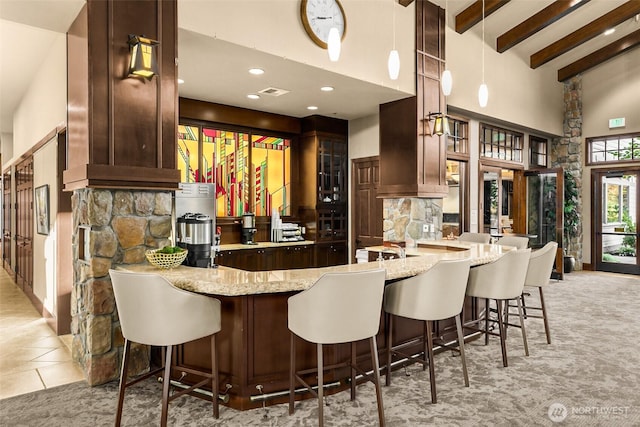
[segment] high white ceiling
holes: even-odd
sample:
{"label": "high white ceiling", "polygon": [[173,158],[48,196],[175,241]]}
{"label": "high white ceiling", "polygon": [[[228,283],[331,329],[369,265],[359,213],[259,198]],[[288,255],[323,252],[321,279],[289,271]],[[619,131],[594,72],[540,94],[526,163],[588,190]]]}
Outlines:
{"label": "high white ceiling", "polygon": [[[316,104],[323,111],[340,118],[352,119],[376,112],[380,103],[404,97],[404,93],[292,61],[181,29],[179,33],[179,56],[181,77],[187,82],[178,88],[181,96],[300,117],[313,114],[304,108],[311,103]],[[12,132],[12,119],[13,113],[55,37],[66,32],[85,0],[0,0],[0,132]],[[531,54],[622,4],[626,0],[592,0],[572,13],[507,51],[505,55],[517,55],[527,63]],[[553,0],[514,0],[485,19],[485,38],[489,48],[495,49],[495,39],[520,22],[553,2]],[[599,36],[542,66],[558,69],[640,28],[640,19],[629,19],[617,26],[615,34],[609,37]],[[431,0],[442,7],[448,6],[448,26],[454,28],[455,16],[474,2],[474,0]],[[254,102],[245,95],[268,87],[285,88],[292,92],[282,97],[263,96],[258,108]],[[256,78],[238,70],[245,70],[259,63],[270,70],[269,77]],[[217,78],[213,79],[201,70],[213,67],[213,61],[222,54],[226,57],[226,67],[216,69]],[[349,89],[334,92],[328,97],[317,89],[324,84]],[[476,25],[470,31],[480,34],[482,26]],[[637,48],[625,54],[639,54]],[[205,57],[201,52],[216,52]]]}

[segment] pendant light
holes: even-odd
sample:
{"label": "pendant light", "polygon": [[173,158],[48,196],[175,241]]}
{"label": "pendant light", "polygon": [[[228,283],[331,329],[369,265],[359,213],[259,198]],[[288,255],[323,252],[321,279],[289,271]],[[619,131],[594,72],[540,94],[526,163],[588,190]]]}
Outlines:
{"label": "pendant light", "polygon": [[[442,74],[441,79],[441,85],[442,91],[444,96],[450,96],[452,89],[452,84],[453,84],[451,72],[447,69],[445,61],[445,69]],[[446,38],[447,23],[448,7],[448,1],[445,1],[445,25],[444,29],[445,37]]]}
{"label": "pendant light", "polygon": [[480,107],[483,108],[487,106],[489,93],[488,92],[488,88],[485,82],[485,57],[484,53],[485,47],[485,0],[483,0],[482,3],[482,83],[479,88],[478,93],[478,98]]}
{"label": "pendant light", "polygon": [[400,67],[400,63],[399,54],[395,47],[395,0],[392,0],[393,8],[392,12],[393,20],[392,28],[393,34],[393,48],[390,52],[388,59],[388,71],[390,79],[397,80],[399,75]]}
{"label": "pendant light", "polygon": [[335,27],[331,27],[329,31],[327,44],[328,46],[328,52],[330,60],[334,62],[338,61],[340,55],[341,47],[341,43],[339,30]]}

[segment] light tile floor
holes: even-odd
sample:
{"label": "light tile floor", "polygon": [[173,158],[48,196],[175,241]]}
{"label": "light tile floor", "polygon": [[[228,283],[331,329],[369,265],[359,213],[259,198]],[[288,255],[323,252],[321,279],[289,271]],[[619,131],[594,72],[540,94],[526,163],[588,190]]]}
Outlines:
{"label": "light tile floor", "polygon": [[84,376],[80,367],[72,360],[70,348],[71,336],[57,336],[36,310],[26,296],[16,285],[4,269],[0,268],[0,399],[40,390],[78,381],[84,380]]}

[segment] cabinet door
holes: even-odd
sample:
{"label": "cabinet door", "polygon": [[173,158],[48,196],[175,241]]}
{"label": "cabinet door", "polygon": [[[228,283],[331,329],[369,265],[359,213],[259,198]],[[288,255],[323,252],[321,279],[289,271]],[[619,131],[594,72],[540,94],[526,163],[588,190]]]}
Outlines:
{"label": "cabinet door", "polygon": [[336,242],[338,243],[326,244],[320,244],[316,245],[316,267],[325,267],[329,266],[342,265],[347,263],[347,254],[346,243],[342,242]]}
{"label": "cabinet door", "polygon": [[331,206],[322,206],[317,209],[317,230],[316,241],[322,241],[343,240],[347,238],[347,213],[346,206],[342,205],[335,205]]}
{"label": "cabinet door", "polygon": [[235,264],[237,260],[235,255],[236,251],[226,250],[228,251],[221,251],[216,254],[215,262],[219,265],[229,267],[236,268]]}
{"label": "cabinet door", "polygon": [[320,137],[318,147],[318,200],[325,203],[346,201],[347,146],[344,140],[339,138]]}

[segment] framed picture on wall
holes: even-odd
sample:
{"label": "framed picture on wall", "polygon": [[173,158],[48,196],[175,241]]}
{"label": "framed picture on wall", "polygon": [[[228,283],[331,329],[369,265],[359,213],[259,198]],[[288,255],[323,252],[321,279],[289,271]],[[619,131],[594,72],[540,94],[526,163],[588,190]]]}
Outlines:
{"label": "framed picture on wall", "polygon": [[34,189],[35,193],[34,197],[35,201],[35,211],[36,229],[38,234],[49,235],[49,185],[43,185]]}

